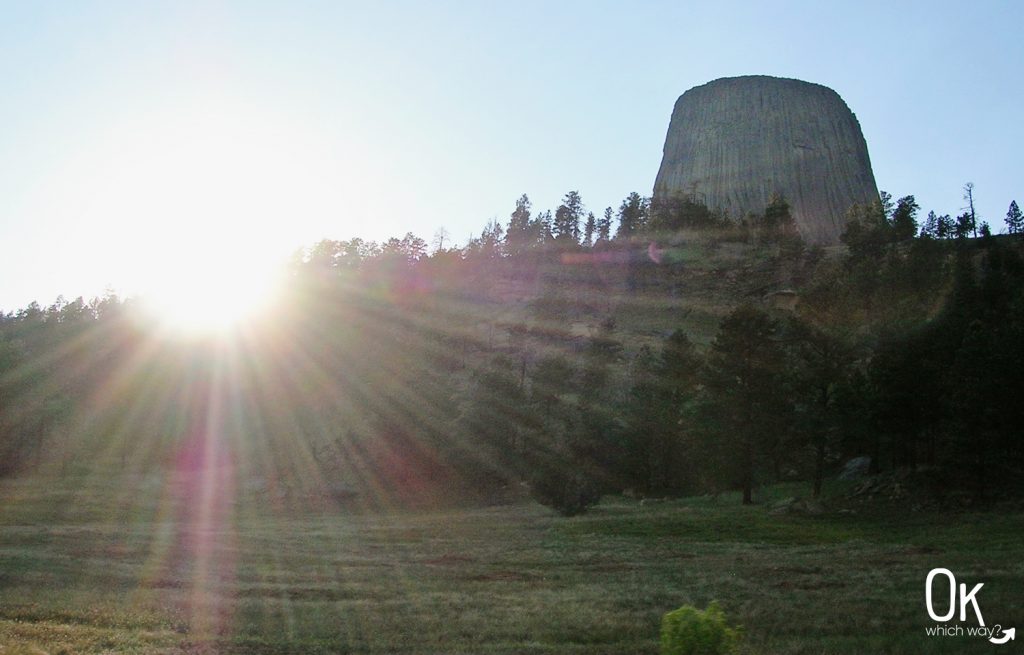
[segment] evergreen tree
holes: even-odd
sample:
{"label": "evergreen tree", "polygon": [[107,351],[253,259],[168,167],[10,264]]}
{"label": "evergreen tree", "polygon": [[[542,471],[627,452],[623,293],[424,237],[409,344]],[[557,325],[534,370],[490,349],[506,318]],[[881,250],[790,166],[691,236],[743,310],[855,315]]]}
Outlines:
{"label": "evergreen tree", "polygon": [[522,463],[522,431],[527,421],[523,391],[518,381],[514,365],[506,358],[498,357],[474,372],[456,424],[462,438],[454,445],[460,450],[455,458],[461,472],[479,489],[494,489],[525,473]]}
{"label": "evergreen tree", "polygon": [[616,238],[627,239],[641,231],[645,225],[647,216],[647,202],[636,192],[631,192],[620,206],[618,214],[619,223]]}
{"label": "evergreen tree", "polygon": [[535,236],[537,244],[542,245],[550,244],[554,239],[552,214],[550,210],[546,210],[538,213],[535,219],[531,223],[531,233]]}
{"label": "evergreen tree", "polygon": [[602,216],[597,223],[597,241],[607,243],[611,237],[611,228],[613,217],[613,211],[611,207],[606,207]]}
{"label": "evergreen tree", "polygon": [[976,225],[972,211],[967,211],[957,217],[953,230],[953,236],[957,239],[965,239],[976,233]]}
{"label": "evergreen tree", "polygon": [[777,340],[777,324],[761,310],[748,305],[737,308],[724,319],[707,357],[704,380],[707,415],[715,440],[726,453],[722,459],[734,473],[743,491],[743,504],[750,504],[759,462],[770,456],[782,432],[787,409],[784,392],[780,384],[784,361],[784,352]]}
{"label": "evergreen tree", "polygon": [[890,220],[895,209],[895,205],[892,199],[892,194],[885,191],[879,191],[879,204],[882,214],[887,221]]}
{"label": "evergreen tree", "polygon": [[552,232],[557,243],[576,245],[580,243],[580,222],[582,218],[584,209],[580,194],[576,191],[571,191],[564,197],[561,205],[556,209],[552,228]]}
{"label": "evergreen tree", "polygon": [[925,238],[937,238],[938,222],[938,217],[934,211],[929,211],[927,216],[920,229],[920,237]]}
{"label": "evergreen tree", "polygon": [[1008,234],[1019,234],[1024,233],[1024,216],[1015,200],[1010,203],[1005,219]]}
{"label": "evergreen tree", "polygon": [[658,384],[658,363],[650,347],[644,344],[634,358],[630,371],[631,386],[622,413],[625,425],[622,444],[624,455],[622,463],[624,477],[643,493],[653,493],[664,479],[659,473],[664,455],[665,429],[664,404]]}
{"label": "evergreen tree", "polygon": [[596,229],[596,219],[593,212],[588,212],[584,230],[583,245],[587,247],[593,246],[593,242]]}
{"label": "evergreen tree", "polygon": [[949,215],[938,215],[933,211],[929,211],[928,215],[921,227],[921,236],[936,239],[945,239],[950,238],[953,234],[953,221]]}
{"label": "evergreen tree", "polygon": [[841,240],[849,249],[854,258],[878,259],[891,239],[892,228],[888,217],[892,203],[890,195],[881,191],[880,199],[866,206],[858,205],[851,207],[847,215],[847,225],[841,236]]}
{"label": "evergreen tree", "polygon": [[657,233],[671,233],[686,229],[700,229],[723,224],[727,221],[723,216],[710,210],[706,205],[693,194],[676,193],[659,196],[651,200],[647,213],[649,215],[646,221],[649,231]]}
{"label": "evergreen tree", "polygon": [[945,214],[938,217],[937,221],[936,236],[941,239],[948,239],[953,237],[955,225],[952,218],[949,214]]}
{"label": "evergreen tree", "polygon": [[504,235],[504,231],[500,223],[496,219],[492,219],[486,224],[479,237],[470,240],[465,249],[466,255],[472,257],[480,257],[484,259],[495,259],[503,256],[504,252],[503,245],[505,244]]}
{"label": "evergreen tree", "polygon": [[908,195],[898,200],[891,219],[892,233],[893,240],[898,241],[902,241],[913,238],[917,233],[918,228],[916,215],[920,208],[913,195]]}
{"label": "evergreen tree", "polygon": [[838,446],[841,423],[836,396],[840,388],[844,386],[851,372],[854,359],[853,350],[835,336],[803,320],[798,319],[789,324],[790,340],[793,345],[789,374],[800,411],[795,419],[800,442],[812,445],[814,456],[812,479],[812,497],[820,497],[824,476],[827,451]]}
{"label": "evergreen tree", "polygon": [[552,413],[563,395],[569,393],[573,388],[574,368],[567,358],[560,355],[551,355],[543,358],[538,361],[532,376],[532,392],[534,400],[539,404],[543,414],[548,418],[552,418]]}
{"label": "evergreen tree", "polygon": [[531,235],[531,203],[527,195],[523,194],[516,202],[515,208],[511,214],[505,236],[508,253],[513,256],[520,255],[536,242],[535,235]]}

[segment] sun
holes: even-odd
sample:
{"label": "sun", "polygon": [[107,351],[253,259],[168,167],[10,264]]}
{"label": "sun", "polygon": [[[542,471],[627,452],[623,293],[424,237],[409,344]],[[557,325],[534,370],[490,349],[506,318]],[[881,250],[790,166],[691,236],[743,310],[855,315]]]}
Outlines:
{"label": "sun", "polygon": [[271,266],[245,266],[243,262],[232,261],[230,257],[227,261],[187,261],[152,280],[141,298],[154,318],[164,327],[171,331],[191,335],[224,334],[264,319],[278,297],[280,279]]}
{"label": "sun", "polygon": [[322,237],[320,222],[336,216],[345,185],[361,176],[296,118],[259,110],[250,104],[214,98],[194,98],[172,108],[138,115],[113,127],[108,137],[67,166],[84,180],[76,189],[78,202],[61,205],[63,211],[78,217],[84,249],[95,254],[90,265],[104,269],[110,288],[139,299],[152,317],[171,331],[199,334],[228,331],[250,322],[267,311],[278,295],[286,260],[313,235]]}

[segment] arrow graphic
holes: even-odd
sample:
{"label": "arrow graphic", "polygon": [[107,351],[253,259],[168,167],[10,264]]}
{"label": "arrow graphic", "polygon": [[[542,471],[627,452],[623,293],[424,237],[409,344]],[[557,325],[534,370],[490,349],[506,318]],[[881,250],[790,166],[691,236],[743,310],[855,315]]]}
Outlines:
{"label": "arrow graphic", "polygon": [[994,644],[1002,644],[1006,643],[1011,640],[1015,639],[1015,628],[1010,628],[1003,631],[1003,635],[999,638],[992,637],[988,640]]}

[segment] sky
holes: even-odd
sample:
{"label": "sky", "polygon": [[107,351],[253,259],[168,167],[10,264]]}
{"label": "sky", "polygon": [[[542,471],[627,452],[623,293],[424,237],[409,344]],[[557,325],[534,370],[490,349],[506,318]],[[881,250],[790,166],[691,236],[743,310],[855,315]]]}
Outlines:
{"label": "sky", "polygon": [[556,2],[552,1],[312,2],[0,2],[0,309],[8,311],[63,296],[146,293],[187,272],[193,280],[216,268],[247,276],[322,238],[380,240],[412,232],[430,241],[441,226],[463,243],[493,217],[505,223],[517,197],[527,192],[536,210],[553,209],[567,191],[578,190],[595,215],[635,191],[650,195],[674,101],[684,90],[721,77],[754,73],[797,78],[830,86],[842,96],[861,122],[878,186],[898,197],[913,193],[924,210],[955,214],[963,208],[962,186],[973,181],[978,214],[999,231],[1010,200],[1024,201],[1024,2]]}

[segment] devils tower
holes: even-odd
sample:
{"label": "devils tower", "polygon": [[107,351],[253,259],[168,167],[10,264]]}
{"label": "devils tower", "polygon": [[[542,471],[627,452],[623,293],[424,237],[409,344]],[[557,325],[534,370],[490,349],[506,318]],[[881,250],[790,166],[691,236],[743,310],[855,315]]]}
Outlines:
{"label": "devils tower", "polygon": [[666,138],[663,157],[654,188],[655,197],[676,193],[692,194],[710,207],[724,210],[737,219],[751,212],[762,214],[773,192],[781,194],[789,203],[799,231],[807,242],[826,245],[839,242],[848,208],[855,203],[865,204],[879,197],[865,142],[858,120],[838,94],[828,87],[798,80],[763,76],[745,76],[719,79],[686,91],[676,102]]}

